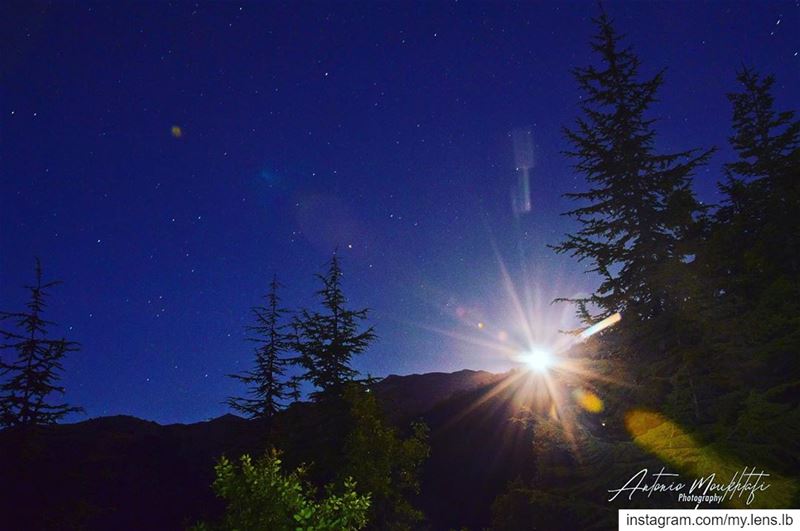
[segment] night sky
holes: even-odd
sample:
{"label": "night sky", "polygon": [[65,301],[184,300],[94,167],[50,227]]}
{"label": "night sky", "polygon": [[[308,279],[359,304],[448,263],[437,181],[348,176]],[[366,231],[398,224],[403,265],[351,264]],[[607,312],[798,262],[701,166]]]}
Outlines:
{"label": "night sky", "polygon": [[[571,308],[549,305],[550,299],[593,289],[580,264],[545,248],[573,226],[558,214],[573,206],[559,196],[583,185],[561,152],[567,147],[560,129],[578,115],[579,93],[570,69],[594,61],[588,45],[597,4],[465,2],[128,3],[15,2],[0,8],[0,310],[22,310],[36,255],[42,260],[46,275],[65,281],[53,293],[47,316],[60,324],[52,330],[82,343],[82,350],[66,358],[64,380],[68,402],[84,406],[88,417],[123,413],[163,422],[190,422],[225,414],[224,398],[244,390],[224,375],[249,368],[253,354],[243,337],[250,306],[259,303],[273,274],[286,286],[281,294],[288,308],[313,305],[316,280],[336,246],[345,272],[344,285],[353,307],[368,306],[379,339],[354,365],[375,376],[466,369],[506,370],[514,363],[492,345],[513,342],[521,335],[497,257],[503,258],[539,342],[551,342],[558,329],[573,326]],[[724,94],[736,89],[735,69],[744,63],[775,74],[778,108],[796,107],[800,86],[800,3],[769,2],[606,3],[607,10],[642,58],[645,75],[669,68],[653,116],[659,117],[659,150],[717,146],[721,149],[694,181],[698,195],[708,203],[718,200],[715,184],[729,155],[730,108]],[[515,218],[509,199],[516,177],[509,131],[520,127],[531,129],[535,145],[530,214]]]}

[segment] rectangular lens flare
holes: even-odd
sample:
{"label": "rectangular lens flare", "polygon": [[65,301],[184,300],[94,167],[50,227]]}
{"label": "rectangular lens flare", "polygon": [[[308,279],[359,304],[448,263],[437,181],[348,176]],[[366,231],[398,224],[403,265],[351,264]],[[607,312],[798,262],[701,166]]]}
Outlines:
{"label": "rectangular lens flare", "polygon": [[621,314],[617,312],[581,332],[579,336],[581,340],[585,340],[597,333],[613,325],[621,320]]}

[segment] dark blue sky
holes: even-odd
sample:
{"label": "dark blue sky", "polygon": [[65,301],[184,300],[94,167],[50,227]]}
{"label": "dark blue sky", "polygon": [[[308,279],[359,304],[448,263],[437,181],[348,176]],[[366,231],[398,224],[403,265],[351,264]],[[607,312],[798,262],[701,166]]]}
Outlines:
{"label": "dark blue sky", "polygon": [[[337,245],[343,261],[346,290],[354,306],[369,306],[379,340],[355,365],[375,375],[469,368],[506,369],[512,362],[491,347],[519,336],[494,249],[503,257],[520,294],[531,288],[536,339],[547,343],[572,311],[547,305],[551,298],[593,288],[580,265],[545,248],[571,226],[559,214],[570,206],[559,195],[583,184],[560,153],[566,147],[560,129],[578,115],[579,94],[569,70],[593,61],[588,45],[595,3],[426,2],[136,3],[13,2],[1,8],[0,169],[0,309],[18,310],[27,296],[20,286],[32,280],[34,255],[41,257],[47,274],[65,281],[54,292],[48,316],[60,324],[55,330],[84,345],[64,363],[68,401],[85,406],[88,416],[127,413],[163,422],[192,421],[225,413],[224,398],[242,389],[224,375],[247,368],[253,356],[242,332],[274,272],[286,286],[282,297],[289,308],[313,304],[314,278]],[[729,159],[730,107],[723,94],[735,89],[735,69],[743,63],[777,75],[776,94],[780,108],[796,107],[800,86],[800,8],[797,2],[609,2],[606,8],[642,58],[644,74],[669,68],[653,116],[659,117],[659,150],[720,146],[720,151],[696,179],[697,194],[713,203],[721,164]],[[533,211],[517,221],[510,210],[509,191],[515,177],[509,130],[530,127],[537,151],[532,183]],[[453,336],[480,339],[486,347]]]}

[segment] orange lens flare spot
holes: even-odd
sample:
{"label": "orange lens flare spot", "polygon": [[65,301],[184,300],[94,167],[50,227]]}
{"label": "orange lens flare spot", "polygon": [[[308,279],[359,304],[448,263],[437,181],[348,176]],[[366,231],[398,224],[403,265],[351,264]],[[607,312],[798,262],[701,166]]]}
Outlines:
{"label": "orange lens flare spot", "polygon": [[574,389],[573,395],[577,403],[585,410],[591,413],[600,413],[604,408],[604,401],[594,393],[590,391],[582,389]]}
{"label": "orange lens flare spot", "polygon": [[177,125],[173,125],[171,128],[171,135],[175,138],[181,138],[183,134],[182,129],[181,127]]}

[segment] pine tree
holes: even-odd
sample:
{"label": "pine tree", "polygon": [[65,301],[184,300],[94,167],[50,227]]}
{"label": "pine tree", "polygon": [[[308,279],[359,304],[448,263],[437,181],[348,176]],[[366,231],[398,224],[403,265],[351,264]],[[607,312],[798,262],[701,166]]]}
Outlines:
{"label": "pine tree", "polygon": [[303,309],[295,324],[299,334],[297,347],[300,363],[306,370],[305,377],[319,390],[311,396],[318,398],[330,395],[339,396],[345,383],[353,380],[357,374],[350,364],[353,355],[363,353],[375,337],[372,326],[359,332],[359,321],[366,319],[368,309],[352,310],[346,308],[346,301],[341,284],[342,273],[337,256],[334,252],[327,273],[317,276],[324,286],[317,293],[320,297],[324,312],[311,312]]}
{"label": "pine tree", "polygon": [[800,225],[796,222],[800,211],[800,122],[793,111],[776,111],[772,89],[775,79],[745,68],[736,75],[742,89],[727,96],[733,107],[733,133],[729,141],[739,158],[725,166],[727,179],[720,187],[726,199],[714,216],[708,245],[701,255],[713,293],[708,297],[713,301],[716,320],[707,332],[715,349],[715,374],[724,386],[731,390],[752,387],[766,388],[800,376],[795,358],[800,342],[800,286],[797,281],[800,276]]}
{"label": "pine tree", "polygon": [[[696,168],[707,160],[712,151],[691,150],[670,154],[656,154],[654,120],[646,116],[663,81],[663,71],[646,80],[640,80],[640,61],[630,47],[623,47],[604,11],[596,21],[599,31],[590,45],[599,56],[603,65],[575,69],[575,76],[584,94],[581,107],[584,116],[577,119],[575,128],[564,131],[573,148],[566,153],[576,161],[575,169],[586,177],[590,190],[565,194],[569,198],[585,204],[565,214],[578,220],[582,227],[553,248],[559,253],[567,253],[591,264],[589,271],[598,273],[603,280],[596,292],[587,298],[575,300],[582,318],[589,322],[618,311],[639,320],[649,319],[662,313],[675,302],[665,279],[674,275],[692,251],[685,245],[694,230],[695,219],[701,208],[691,190],[691,177]],[[598,308],[594,316],[589,306]]]}
{"label": "pine tree", "polygon": [[0,360],[0,375],[9,377],[0,385],[0,427],[41,425],[56,423],[69,413],[82,411],[82,409],[64,404],[53,404],[49,401],[54,394],[64,394],[64,387],[57,384],[63,369],[62,361],[67,352],[78,351],[78,343],[61,339],[48,339],[47,327],[56,324],[42,318],[49,289],[59,284],[59,281],[43,282],[41,264],[37,258],[35,267],[36,277],[35,284],[25,288],[30,291],[30,298],[25,312],[0,312],[0,320],[14,321],[17,331],[0,330],[0,335],[3,339],[0,349],[16,351],[16,358],[11,364]]}
{"label": "pine tree", "polygon": [[772,92],[774,76],[761,76],[751,69],[744,68],[736,75],[743,91],[727,95],[733,106],[733,120],[734,134],[729,140],[740,159],[726,165],[727,182],[720,186],[727,199],[716,215],[717,228],[726,241],[724,252],[729,258],[725,268],[733,285],[727,286],[727,292],[740,286],[753,288],[759,279],[770,281],[776,275],[796,276],[800,274],[800,227],[796,221],[800,210],[800,122],[792,111],[776,112]]}
{"label": "pine tree", "polygon": [[300,402],[302,395],[301,390],[301,386],[302,378],[297,376],[293,376],[287,383],[288,389],[288,398],[293,402]]}
{"label": "pine tree", "polygon": [[285,371],[291,360],[287,355],[293,344],[292,337],[285,332],[286,326],[281,320],[287,311],[281,308],[278,293],[280,285],[274,276],[266,297],[267,305],[253,307],[252,311],[255,317],[256,324],[246,328],[255,335],[247,339],[258,344],[255,350],[256,355],[255,368],[244,373],[230,376],[245,383],[249,389],[249,397],[230,397],[227,402],[230,406],[252,418],[269,419],[286,406],[288,399],[292,397],[292,382],[286,379]]}
{"label": "pine tree", "polygon": [[800,121],[795,118],[795,111],[775,112],[772,90],[775,80],[773,75],[762,76],[750,68],[744,68],[737,73],[737,79],[743,86],[743,92],[727,94],[733,106],[733,125],[735,133],[729,140],[741,159],[727,165],[728,170],[745,178],[760,181],[774,193],[788,193],[796,190],[799,184],[790,176],[797,173],[796,159],[800,145]]}

